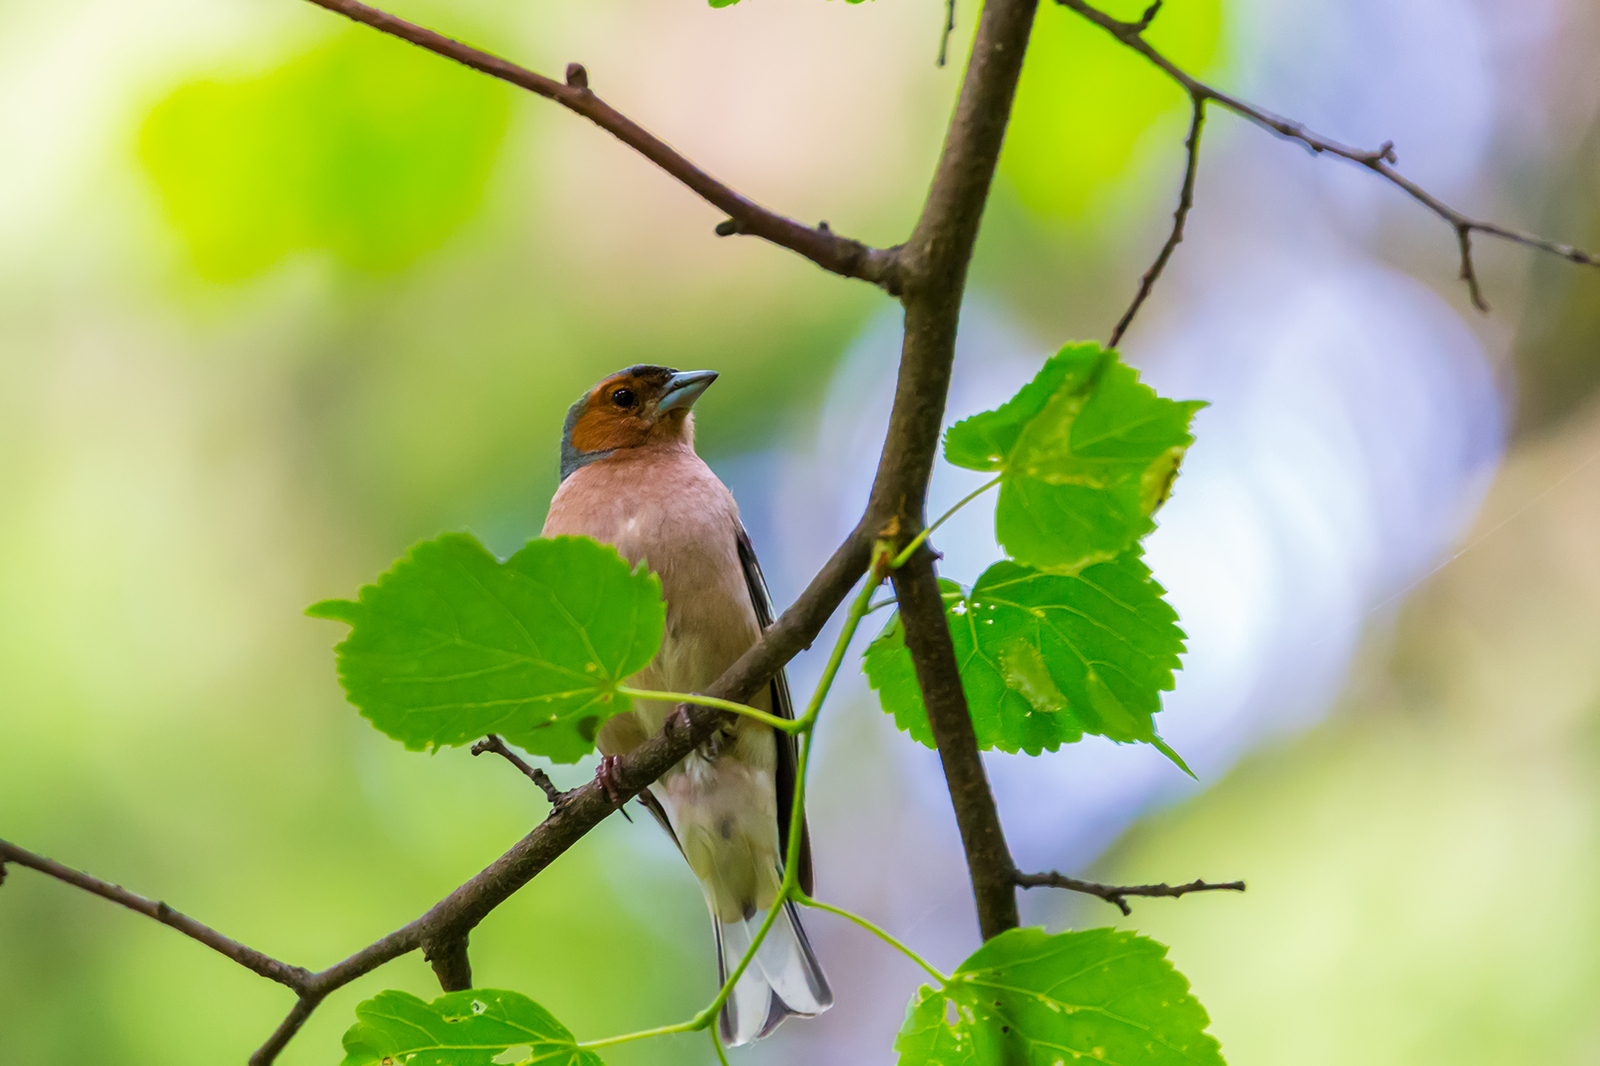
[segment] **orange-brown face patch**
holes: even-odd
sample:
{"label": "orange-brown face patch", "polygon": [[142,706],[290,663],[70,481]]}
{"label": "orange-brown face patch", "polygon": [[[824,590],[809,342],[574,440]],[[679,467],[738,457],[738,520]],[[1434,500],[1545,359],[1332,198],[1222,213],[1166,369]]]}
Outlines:
{"label": "orange-brown face patch", "polygon": [[[596,452],[643,445],[650,436],[651,424],[643,415],[650,387],[627,373],[604,380],[591,391],[585,409],[572,429],[571,442],[572,446],[582,452]],[[611,398],[618,389],[627,389],[633,392],[636,400],[631,407],[625,408],[616,405]]]}

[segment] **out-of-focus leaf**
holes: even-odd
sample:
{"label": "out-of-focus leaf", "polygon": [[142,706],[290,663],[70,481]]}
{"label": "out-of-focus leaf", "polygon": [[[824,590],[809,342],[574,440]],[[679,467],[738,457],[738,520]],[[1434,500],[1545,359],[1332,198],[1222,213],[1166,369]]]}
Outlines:
{"label": "out-of-focus leaf", "polygon": [[[1160,162],[1170,169],[1170,180],[1151,187],[1151,195],[1163,201],[1174,194],[1182,169],[1182,141],[1189,104],[1185,92],[1145,59],[1075,13],[1049,4],[1042,6],[1034,26],[1000,165],[1003,182],[1034,215],[1067,220],[1104,216],[1108,198],[1118,206],[1113,189],[1125,196],[1133,164],[1142,156],[1141,140],[1164,150]],[[1224,0],[1167,0],[1144,36],[1165,55],[1197,77],[1213,73],[1223,55]],[[1138,20],[1149,0],[1096,0],[1096,5],[1119,18]],[[1126,208],[1135,211],[1144,204],[1137,200]],[[1151,141],[1154,127],[1164,135]]]}
{"label": "out-of-focus leaf", "polygon": [[530,751],[561,761],[575,761],[592,750],[595,733],[607,718],[629,709],[632,701],[615,691],[617,684],[652,661],[662,639],[665,610],[658,579],[643,568],[633,569],[612,548],[582,537],[533,540],[502,564],[468,534],[448,534],[419,545],[374,584],[361,589],[358,601],[328,600],[308,608],[310,616],[349,622],[352,633],[337,647],[340,679],[350,699],[377,728],[412,749],[465,744],[493,732]]}
{"label": "out-of-focus leaf", "polygon": [[1130,932],[1102,929],[1048,935],[1040,928],[1011,929],[989,940],[961,965],[943,988],[920,987],[896,1041],[900,1066],[1056,1066],[1064,1062],[1100,1062],[1128,1066],[1223,1066],[1218,1042],[1205,1032],[1210,1018],[1189,991],[1188,981],[1165,960],[1165,946]]}
{"label": "out-of-focus leaf", "polygon": [[260,76],[189,81],[156,105],[140,131],[138,151],[166,215],[182,237],[197,273],[210,280],[235,281],[261,274],[296,252],[326,252],[351,270],[380,274],[402,270],[449,238],[477,210],[506,129],[511,88],[361,27],[339,32],[330,43]]}
{"label": "out-of-focus leaf", "polygon": [[[1153,744],[1183,766],[1155,732],[1152,716],[1160,710],[1160,692],[1171,689],[1185,638],[1176,617],[1136,550],[1111,562],[1091,565],[1074,574],[1044,572],[1005,560],[988,568],[969,594],[946,582],[946,613],[978,742],[982,748],[1036,754],[1079,740],[1084,733]],[[866,651],[864,666],[884,708],[913,739],[933,747],[932,736],[898,614]]]}
{"label": "out-of-focus leaf", "polygon": [[1062,348],[1008,403],[955,424],[947,433],[944,453],[950,463],[972,469],[999,472],[1002,478],[996,513],[996,537],[1016,561],[1043,568],[1070,570],[1121,555],[1155,527],[1151,516],[1165,500],[1186,448],[1193,442],[1188,426],[1201,401],[1176,402],[1159,396],[1113,353],[1087,342]]}
{"label": "out-of-focus leaf", "polygon": [[445,994],[431,1003],[405,992],[388,990],[356,1006],[357,1021],[342,1038],[346,1054],[341,1066],[486,1066],[509,1048],[531,1047],[531,1055],[515,1061],[546,1066],[603,1066],[603,1060],[594,1052],[578,1048],[573,1034],[538,1003],[519,993],[499,990],[469,990]]}

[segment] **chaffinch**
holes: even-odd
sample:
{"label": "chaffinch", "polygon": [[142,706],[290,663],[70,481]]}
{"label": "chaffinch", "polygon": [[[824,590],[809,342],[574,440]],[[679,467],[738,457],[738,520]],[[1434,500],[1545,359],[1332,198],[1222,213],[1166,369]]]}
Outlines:
{"label": "chaffinch", "polygon": [[[666,605],[665,639],[653,663],[626,683],[656,691],[702,692],[750,647],[773,618],[770,596],[732,495],[694,451],[692,405],[718,376],[712,371],[683,372],[641,364],[605,377],[570,408],[563,432],[559,484],[542,535],[584,535],[612,545],[631,563],[645,562],[660,578]],[[797,761],[794,738],[748,717],[739,717],[723,733],[673,767],[640,797],[677,844],[702,885],[716,935],[720,980],[736,965],[771,907],[781,881]],[[731,1046],[766,1036],[788,1015],[814,1016],[831,1006],[832,993],[807,940],[794,905],[788,902],[732,993],[719,1019],[721,1036]],[[635,699],[631,712],[609,719],[597,736],[604,774],[609,763],[660,730],[674,705]],[[780,672],[751,705],[783,717],[794,717],[786,677]],[[799,882],[808,895],[812,889],[811,852],[802,823]]]}

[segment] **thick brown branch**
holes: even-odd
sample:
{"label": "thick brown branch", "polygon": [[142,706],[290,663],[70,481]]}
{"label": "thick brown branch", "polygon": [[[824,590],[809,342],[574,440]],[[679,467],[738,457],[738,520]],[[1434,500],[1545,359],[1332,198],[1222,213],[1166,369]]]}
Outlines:
{"label": "thick brown branch", "polygon": [[907,642],[953,804],[969,868],[982,937],[987,939],[1019,925],[1015,887],[1015,872],[994,799],[979,753],[975,732],[965,697],[930,551],[924,548],[893,575]]}
{"label": "thick brown branch", "polygon": [[798,253],[830,272],[871,282],[893,293],[898,291],[894,251],[874,248],[838,235],[826,226],[808,227],[749,200],[706,173],[667,144],[600,99],[588,86],[588,74],[580,63],[568,65],[565,84],[355,0],[309,0],[315,4],[558,103],[595,123],[728,215],[731,223],[719,224],[718,234],[740,233],[756,236]]}
{"label": "thick brown branch", "polygon": [[[1186,142],[1187,164],[1171,233],[1151,267],[1143,274],[1136,296],[1113,330],[1107,347],[1116,347],[1151,292],[1177,246],[1183,239],[1187,216],[1193,205],[1194,189],[1197,174],[1200,140],[1204,121],[1206,98],[1196,95],[1192,100],[1192,121]],[[1159,4],[1147,10],[1146,18],[1152,18]]]}
{"label": "thick brown branch", "polygon": [[1212,101],[1280,136],[1301,143],[1315,153],[1338,156],[1375,172],[1419,202],[1450,225],[1456,234],[1461,258],[1461,278],[1466,282],[1473,304],[1481,311],[1489,310],[1479,288],[1471,257],[1470,234],[1476,231],[1565,258],[1578,264],[1600,266],[1600,256],[1526,232],[1471,218],[1446,204],[1399,173],[1393,142],[1386,142],[1375,150],[1358,149],[1317,134],[1298,122],[1273,113],[1193,78],[1150,45],[1141,35],[1153,16],[1154,7],[1138,22],[1123,22],[1081,0],[1056,0],[1061,4],[1106,30],[1119,41],[1145,57],[1185,89],[1194,100]]}
{"label": "thick brown branch", "polygon": [[1053,871],[1048,873],[1028,874],[1016,873],[1013,882],[1022,888],[1043,887],[1054,887],[1092,895],[1117,906],[1125,916],[1131,914],[1131,909],[1126,901],[1126,897],[1179,897],[1190,893],[1212,891],[1246,891],[1246,884],[1243,880],[1224,883],[1214,883],[1198,880],[1175,886],[1164,883],[1129,886],[1108,885],[1071,878]]}
{"label": "thick brown branch", "polygon": [[173,909],[164,902],[152,900],[58,863],[0,839],[0,863],[8,862],[30,868],[143,914],[183,933],[258,974],[302,993],[309,985],[312,975],[302,968],[289,965],[228,938],[215,930]]}
{"label": "thick brown branch", "polygon": [[[1038,0],[989,0],[982,8],[971,54],[930,190],[914,231],[902,249],[905,331],[895,405],[869,508],[869,519],[878,533],[906,542],[923,527],[926,492],[944,411],[967,272],[1007,125]],[[934,572],[932,552],[924,548],[893,576],[911,653],[964,844],[982,934],[986,939],[1018,924],[1013,868],[996,808],[979,755]]]}

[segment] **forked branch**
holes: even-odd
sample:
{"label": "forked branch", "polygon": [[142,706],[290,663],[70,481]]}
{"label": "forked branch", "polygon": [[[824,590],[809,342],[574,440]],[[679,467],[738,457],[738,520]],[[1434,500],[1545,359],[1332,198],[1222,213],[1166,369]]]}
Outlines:
{"label": "forked branch", "polygon": [[[1456,236],[1460,260],[1460,278],[1466,283],[1472,303],[1480,312],[1489,310],[1480,288],[1472,256],[1470,235],[1479,232],[1565,258],[1581,265],[1600,266],[1600,256],[1526,232],[1470,217],[1447,204],[1399,173],[1393,142],[1385,142],[1374,150],[1355,148],[1313,132],[1300,122],[1275,114],[1194,78],[1149,44],[1142,36],[1162,6],[1154,2],[1137,22],[1122,21],[1081,0],[1055,0],[1101,28],[1159,68],[1186,91],[1197,108],[1209,100],[1283,138],[1299,142],[1314,153],[1338,156],[1372,171],[1411,196],[1452,227]],[[1148,291],[1142,285],[1140,295],[1118,328],[1118,338]],[[1187,185],[1192,185],[1194,155],[1191,147]],[[1161,263],[1171,252],[1164,248]]]}

